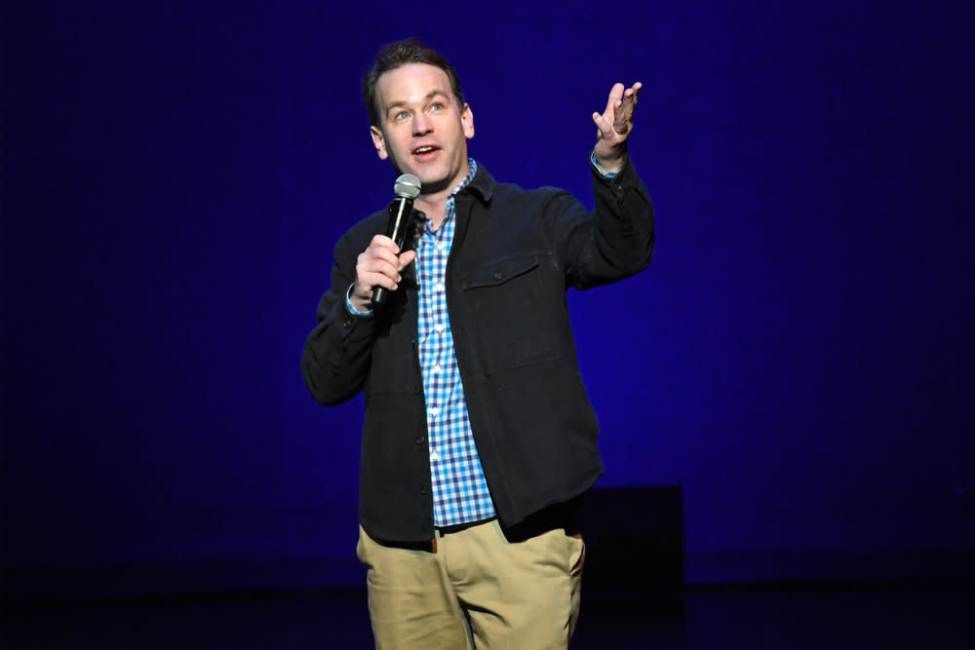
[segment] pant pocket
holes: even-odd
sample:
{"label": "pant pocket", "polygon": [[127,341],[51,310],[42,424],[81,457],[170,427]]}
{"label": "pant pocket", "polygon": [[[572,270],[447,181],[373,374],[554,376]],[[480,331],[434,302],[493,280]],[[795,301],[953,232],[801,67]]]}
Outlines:
{"label": "pant pocket", "polygon": [[360,525],[359,530],[359,535],[356,547],[356,555],[360,562],[368,567],[368,563],[366,559],[366,542],[365,540],[366,534]]}
{"label": "pant pocket", "polygon": [[581,575],[584,567],[586,554],[586,545],[583,538],[580,533],[565,535],[569,548],[569,559],[568,563],[569,569],[569,575],[574,577]]}

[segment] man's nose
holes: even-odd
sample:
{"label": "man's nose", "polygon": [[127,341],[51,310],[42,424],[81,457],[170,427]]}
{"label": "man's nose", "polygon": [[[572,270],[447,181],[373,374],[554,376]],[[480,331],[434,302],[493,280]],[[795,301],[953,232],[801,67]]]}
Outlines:
{"label": "man's nose", "polygon": [[428,116],[423,112],[421,111],[416,113],[412,122],[413,130],[413,135],[422,135],[427,133],[432,130],[432,123]]}

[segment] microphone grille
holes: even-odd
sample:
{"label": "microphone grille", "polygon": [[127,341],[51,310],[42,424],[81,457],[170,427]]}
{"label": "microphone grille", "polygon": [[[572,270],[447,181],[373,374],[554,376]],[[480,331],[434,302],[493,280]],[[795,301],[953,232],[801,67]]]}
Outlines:
{"label": "microphone grille", "polygon": [[394,192],[396,196],[404,197],[410,199],[414,199],[420,194],[421,188],[421,183],[418,177],[412,174],[407,173],[399,176],[396,180],[394,187]]}

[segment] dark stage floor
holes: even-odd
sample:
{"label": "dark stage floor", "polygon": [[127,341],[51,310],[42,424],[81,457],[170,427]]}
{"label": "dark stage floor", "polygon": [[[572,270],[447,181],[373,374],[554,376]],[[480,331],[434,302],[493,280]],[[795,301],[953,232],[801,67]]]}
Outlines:
{"label": "dark stage floor", "polygon": [[[689,588],[682,597],[645,602],[623,597],[587,594],[573,648],[966,648],[974,645],[971,596],[965,587],[933,586],[781,586]],[[356,590],[294,592],[44,603],[5,602],[3,639],[6,648],[370,648],[372,643],[363,592]]]}

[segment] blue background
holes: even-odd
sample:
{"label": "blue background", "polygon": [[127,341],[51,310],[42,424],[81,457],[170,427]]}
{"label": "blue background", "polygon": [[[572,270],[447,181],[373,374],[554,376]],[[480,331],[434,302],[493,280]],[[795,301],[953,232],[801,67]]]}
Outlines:
{"label": "blue background", "polygon": [[[612,82],[644,81],[631,155],[655,199],[659,245],[650,271],[616,286],[570,295],[584,376],[601,423],[606,485],[680,484],[684,489],[688,577],[692,582],[882,576],[958,570],[975,547],[973,360],[972,165],[970,11],[948,2],[523,3],[468,5],[365,1],[354,3],[38,2],[4,10],[3,188],[3,564],[5,568],[150,567],[166,569],[289,562],[338,568],[353,558],[361,399],[331,410],[315,406],[301,382],[297,361],[330,269],[332,244],[350,224],[389,201],[394,172],[372,151],[359,83],[381,43],[416,34],[446,54],[459,72],[476,119],[472,154],[502,180],[565,187],[592,205],[586,160],[595,136],[590,114],[603,108]],[[314,575],[319,582],[359,579],[336,568]]]}

